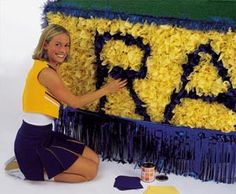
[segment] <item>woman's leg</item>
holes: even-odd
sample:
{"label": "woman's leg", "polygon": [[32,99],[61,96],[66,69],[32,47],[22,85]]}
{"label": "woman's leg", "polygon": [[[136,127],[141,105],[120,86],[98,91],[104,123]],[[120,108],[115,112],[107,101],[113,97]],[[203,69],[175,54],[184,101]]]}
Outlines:
{"label": "woman's leg", "polygon": [[64,173],[61,173],[58,175],[54,177],[54,181],[59,182],[74,183],[78,183],[87,181],[86,178],[80,175],[76,174],[67,173],[63,172]]}
{"label": "woman's leg", "polygon": [[99,164],[99,158],[98,154],[96,154],[93,150],[86,146],[85,146],[82,156],[93,161],[98,164]]}
{"label": "woman's leg", "polygon": [[[92,149],[87,146],[85,146],[82,156],[93,161],[98,164],[99,164],[99,157]],[[76,140],[66,140],[68,141],[80,144],[82,143]]]}
{"label": "woman's leg", "polygon": [[98,167],[98,163],[95,162],[82,156],[80,156],[67,170],[54,177],[54,180],[58,182],[62,182],[75,183],[83,182],[91,180],[95,178],[97,174]]}

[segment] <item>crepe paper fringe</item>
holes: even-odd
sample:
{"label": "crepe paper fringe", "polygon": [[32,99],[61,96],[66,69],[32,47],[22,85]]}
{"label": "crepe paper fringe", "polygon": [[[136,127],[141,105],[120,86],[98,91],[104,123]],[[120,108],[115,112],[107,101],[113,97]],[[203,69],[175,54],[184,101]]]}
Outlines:
{"label": "crepe paper fringe", "polygon": [[106,115],[77,109],[73,109],[69,107],[65,108],[62,107],[60,111],[60,118],[56,120],[55,129],[56,131],[73,137],[83,142],[101,155],[104,160],[116,161],[122,163],[136,163],[140,164],[145,161],[150,161],[155,163],[158,172],[167,173],[174,173],[178,175],[191,176],[204,181],[213,181],[231,184],[236,183],[236,132],[225,133],[218,131],[203,129],[193,129],[185,127],[180,127],[164,124],[129,119]]}
{"label": "crepe paper fringe", "polygon": [[81,9],[76,6],[76,7],[71,4],[61,4],[56,2],[52,2],[48,1],[44,6],[43,15],[43,21],[42,27],[48,26],[47,16],[45,15],[49,12],[53,12],[55,13],[59,12],[64,14],[68,16],[80,17],[89,18],[94,17],[110,19],[117,19],[119,18],[123,20],[127,20],[132,23],[147,23],[149,24],[154,23],[158,25],[170,25],[189,29],[206,31],[213,30],[224,32],[227,32],[231,28],[234,32],[236,29],[236,25],[231,22],[229,22],[222,20],[213,21],[195,20],[185,18],[181,19],[170,17],[158,17],[142,15],[129,14],[125,13],[117,12],[113,12],[105,8],[102,10],[94,10],[96,9],[91,10]]}

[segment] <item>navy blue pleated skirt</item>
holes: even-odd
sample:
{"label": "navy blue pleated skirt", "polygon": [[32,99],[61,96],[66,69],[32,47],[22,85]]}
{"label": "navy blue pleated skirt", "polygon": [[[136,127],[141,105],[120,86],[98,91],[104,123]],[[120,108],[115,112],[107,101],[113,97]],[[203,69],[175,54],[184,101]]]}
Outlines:
{"label": "navy blue pleated skirt", "polygon": [[57,175],[66,170],[78,159],[79,155],[82,155],[85,145],[67,136],[52,131],[52,124],[44,126],[37,126],[26,123],[24,120],[18,132],[15,140],[14,149],[16,158],[20,169],[24,175],[26,179],[31,180],[37,180],[39,181],[44,180],[44,172],[46,171],[47,175],[49,179]]}

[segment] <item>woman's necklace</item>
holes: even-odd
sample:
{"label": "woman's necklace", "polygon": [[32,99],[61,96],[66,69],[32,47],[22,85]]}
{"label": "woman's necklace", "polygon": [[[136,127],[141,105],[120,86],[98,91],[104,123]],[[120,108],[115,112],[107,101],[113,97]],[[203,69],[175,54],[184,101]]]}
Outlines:
{"label": "woman's necklace", "polygon": [[49,68],[54,69],[52,70],[57,71],[57,65],[48,64]]}

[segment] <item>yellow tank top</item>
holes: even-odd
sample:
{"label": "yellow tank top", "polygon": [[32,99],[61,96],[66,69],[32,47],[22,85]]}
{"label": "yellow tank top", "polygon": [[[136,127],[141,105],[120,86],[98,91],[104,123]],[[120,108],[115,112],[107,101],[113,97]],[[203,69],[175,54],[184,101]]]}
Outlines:
{"label": "yellow tank top", "polygon": [[47,90],[44,86],[41,85],[38,79],[39,72],[40,73],[44,68],[48,67],[48,65],[46,61],[35,60],[33,66],[28,74],[28,76],[25,83],[25,86],[23,94],[23,111],[25,112],[29,112],[45,114],[52,117],[57,118],[58,118],[59,114],[59,112],[60,102],[51,94]]}

